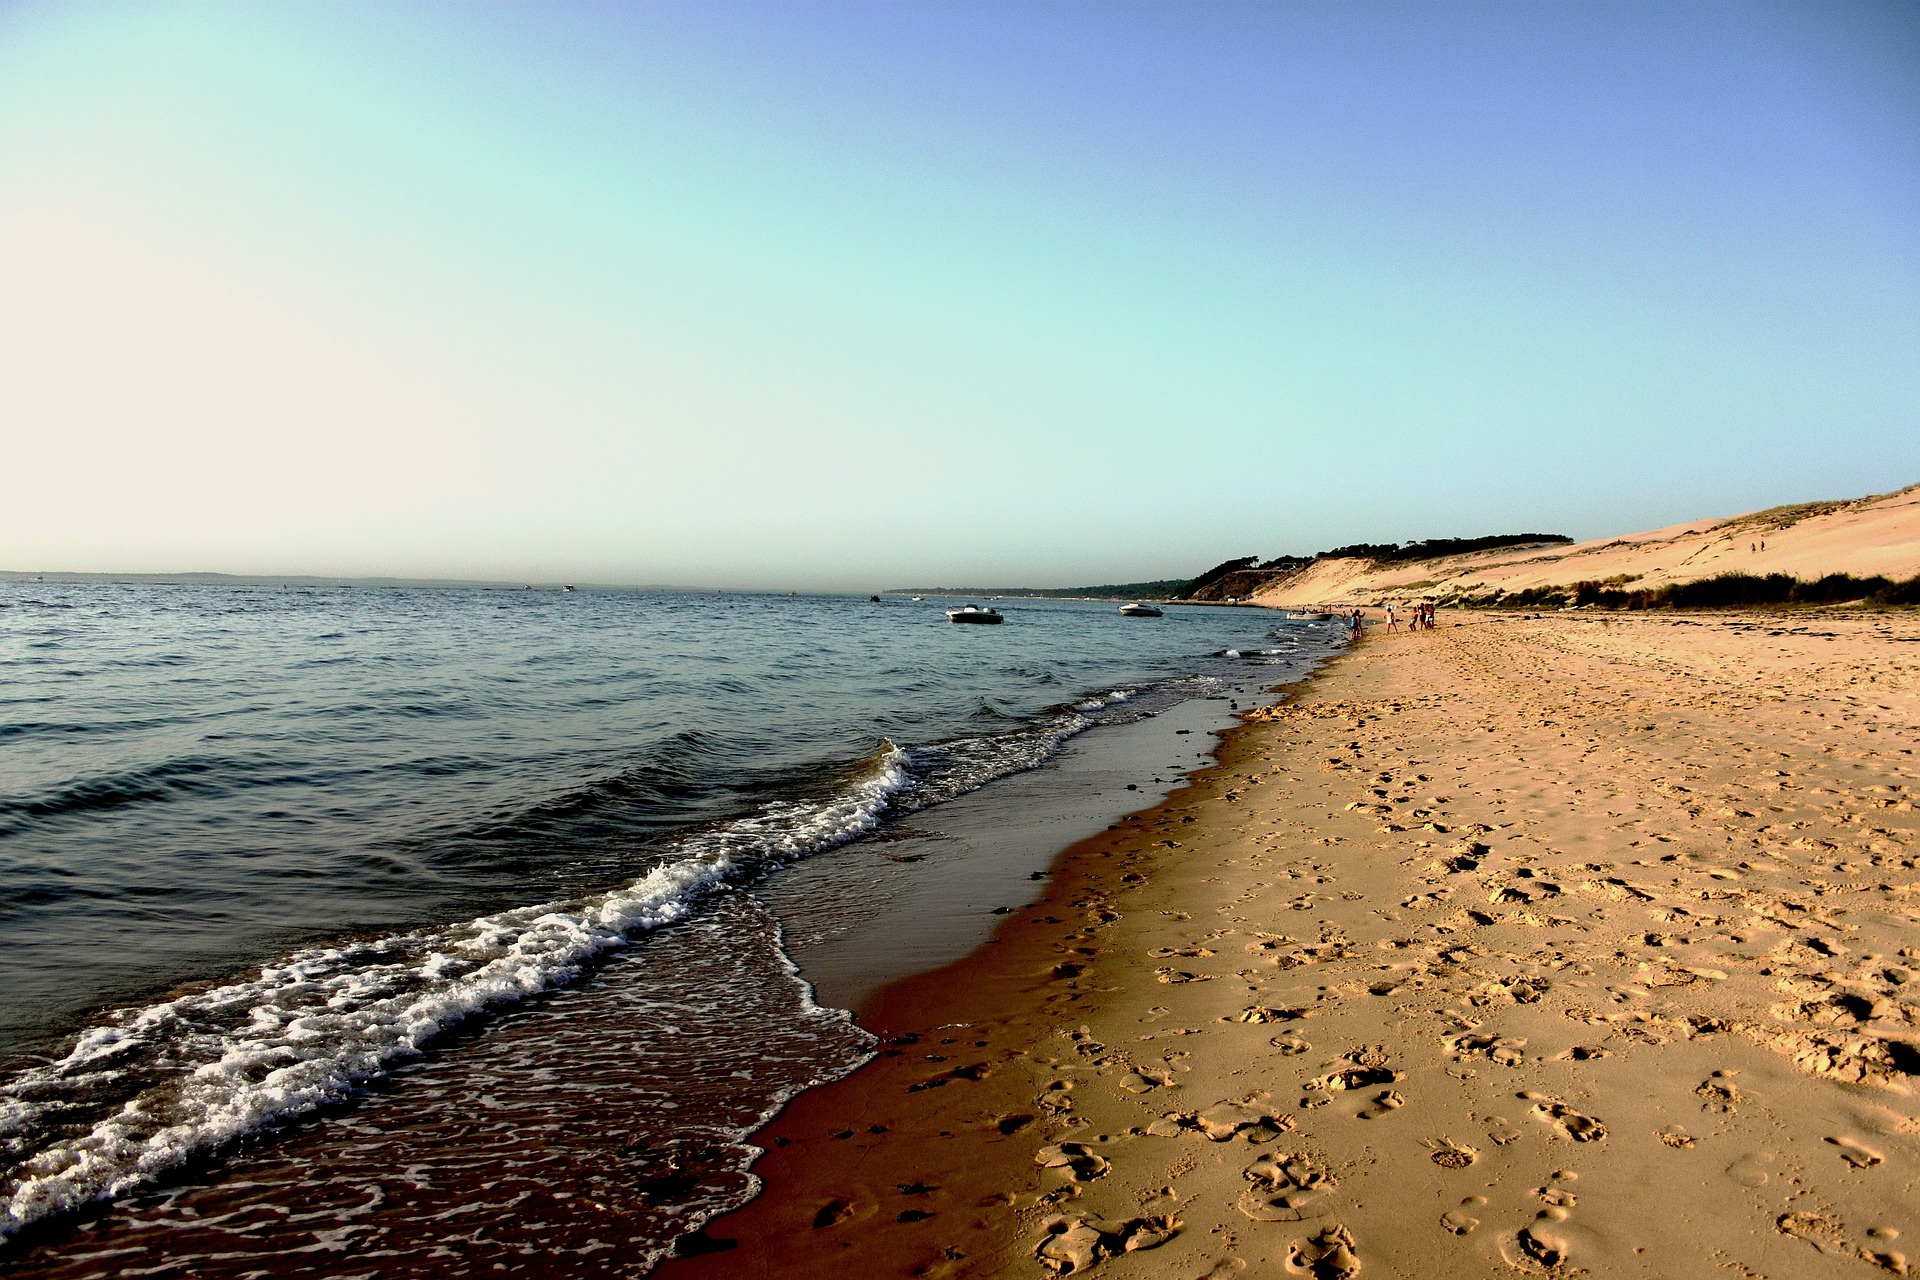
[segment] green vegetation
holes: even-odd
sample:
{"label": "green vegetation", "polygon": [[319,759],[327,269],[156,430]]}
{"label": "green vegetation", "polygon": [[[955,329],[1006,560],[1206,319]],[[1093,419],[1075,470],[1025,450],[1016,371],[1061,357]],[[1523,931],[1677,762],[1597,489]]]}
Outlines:
{"label": "green vegetation", "polygon": [[1324,551],[1308,557],[1285,555],[1262,562],[1258,556],[1244,556],[1221,563],[1190,582],[1175,594],[1182,599],[1206,599],[1248,594],[1285,575],[1324,559],[1362,558],[1384,563],[1406,562],[1519,545],[1559,545],[1572,543],[1570,536],[1554,534],[1524,533],[1463,538],[1428,539],[1409,543],[1353,544]]}
{"label": "green vegetation", "polygon": [[1363,558],[1384,562],[1397,562],[1436,558],[1504,547],[1531,544],[1570,544],[1574,539],[1565,535],[1530,533],[1462,538],[1429,539],[1403,544],[1353,544],[1317,553],[1314,559]]}
{"label": "green vegetation", "polygon": [[1536,587],[1517,592],[1496,591],[1488,596],[1462,599],[1459,603],[1473,607],[1534,608],[1596,607],[1635,610],[1662,608],[1698,609],[1831,604],[1858,602],[1873,608],[1920,604],[1920,575],[1898,582],[1877,575],[1861,578],[1837,572],[1809,582],[1784,574],[1757,575],[1728,573],[1695,581],[1632,591],[1624,589],[1625,579],[1578,582],[1569,586]]}
{"label": "green vegetation", "polygon": [[1254,567],[1261,557],[1251,555],[1224,562],[1183,585],[1177,595],[1188,598],[1195,597],[1206,588],[1229,575]]}

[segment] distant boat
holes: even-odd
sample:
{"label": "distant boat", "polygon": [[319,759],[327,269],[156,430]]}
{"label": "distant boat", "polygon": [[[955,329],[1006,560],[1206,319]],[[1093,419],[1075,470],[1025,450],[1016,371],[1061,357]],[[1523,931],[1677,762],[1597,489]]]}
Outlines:
{"label": "distant boat", "polygon": [[917,602],[923,601],[924,597],[919,595],[915,595],[910,597],[912,601]]}
{"label": "distant boat", "polygon": [[998,624],[1003,622],[1003,617],[997,610],[969,605],[961,608],[947,610],[946,615],[951,623]]}
{"label": "distant boat", "polygon": [[1163,611],[1157,607],[1150,605],[1136,602],[1121,606],[1118,610],[1120,614],[1130,617],[1163,617]]}
{"label": "distant boat", "polygon": [[1324,612],[1300,612],[1290,611],[1285,614],[1286,619],[1292,620],[1322,622],[1332,620],[1332,615]]}
{"label": "distant boat", "polygon": [[575,589],[573,585],[569,584],[563,584],[562,589],[563,592],[573,592]]}
{"label": "distant boat", "polygon": [[869,597],[869,603],[879,603],[881,599],[879,595],[874,594]]}

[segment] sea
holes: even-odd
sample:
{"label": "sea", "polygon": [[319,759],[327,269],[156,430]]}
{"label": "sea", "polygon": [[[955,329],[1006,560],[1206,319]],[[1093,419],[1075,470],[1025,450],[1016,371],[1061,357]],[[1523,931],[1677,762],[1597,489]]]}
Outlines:
{"label": "sea", "polygon": [[[1121,618],[1112,602],[1002,599],[1003,626],[949,625],[954,599],[652,591],[7,581],[0,584],[0,1272],[22,1275],[641,1275],[700,1223],[753,1194],[751,1134],[797,1092],[855,1069],[874,1049],[848,1008],[822,1001],[785,940],[808,903],[859,904],[892,840],[961,798],[1057,767],[1070,750],[1204,700],[1225,706],[1308,672],[1345,638],[1337,629],[1257,609],[1169,607],[1162,619]],[[944,854],[935,840],[888,871],[932,875]]]}

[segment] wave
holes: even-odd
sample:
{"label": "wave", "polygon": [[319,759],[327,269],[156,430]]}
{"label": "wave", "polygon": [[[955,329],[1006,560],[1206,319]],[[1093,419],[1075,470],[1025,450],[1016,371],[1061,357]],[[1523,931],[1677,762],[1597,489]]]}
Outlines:
{"label": "wave", "polygon": [[245,1135],[349,1097],[357,1084],[422,1051],[444,1032],[488,1008],[514,1003],[576,979],[595,959],[632,938],[683,918],[699,901],[779,864],[844,843],[878,825],[890,798],[910,785],[907,753],[889,742],[852,769],[849,785],[822,800],[774,802],[755,815],[690,839],[682,854],[620,888],[572,901],[531,905],[442,928],[298,952],[252,976],[122,1014],[82,1034],[64,1058],[23,1072],[0,1088],[0,1153],[12,1164],[0,1200],[0,1241],[46,1218],[139,1188]]}
{"label": "wave", "polygon": [[1211,656],[1233,660],[1243,660],[1268,662],[1289,657],[1298,653],[1298,646],[1291,645],[1283,647],[1260,649],[1237,649],[1231,648],[1214,651]]}
{"label": "wave", "polygon": [[231,772],[231,762],[196,755],[176,758],[145,768],[79,781],[38,799],[0,800],[0,835],[9,834],[23,824],[8,819],[45,818],[153,801],[163,801],[184,793],[222,789],[227,785],[220,780]]}

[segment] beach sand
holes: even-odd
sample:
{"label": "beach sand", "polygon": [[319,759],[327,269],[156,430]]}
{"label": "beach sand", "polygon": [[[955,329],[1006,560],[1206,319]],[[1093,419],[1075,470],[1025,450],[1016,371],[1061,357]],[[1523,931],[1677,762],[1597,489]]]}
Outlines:
{"label": "beach sand", "polygon": [[1913,615],[1817,614],[1446,616],[1436,632],[1369,636],[1361,646],[1223,740],[1216,764],[1161,804],[1062,854],[1046,893],[967,959],[880,991],[860,1013],[887,1041],[882,1057],[840,1082],[801,1096],[761,1137],[767,1192],[692,1244],[719,1250],[666,1263],[659,1276],[953,1275],[1450,1275],[1839,1276],[1904,1271],[1920,1212],[1920,981],[1920,819],[1914,811],[1920,668]]}

